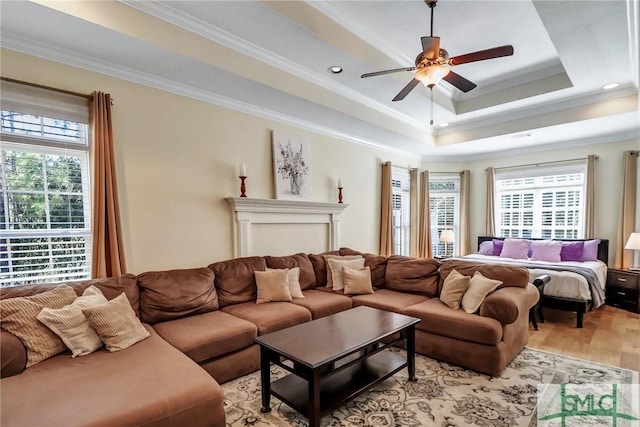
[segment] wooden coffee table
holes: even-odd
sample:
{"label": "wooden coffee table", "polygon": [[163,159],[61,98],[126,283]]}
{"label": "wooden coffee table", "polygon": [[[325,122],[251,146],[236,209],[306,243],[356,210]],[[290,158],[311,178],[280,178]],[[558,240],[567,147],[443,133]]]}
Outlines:
{"label": "wooden coffee table", "polygon": [[[260,347],[261,367],[262,413],[270,412],[270,395],[274,396],[308,418],[310,427],[319,427],[321,418],[407,366],[409,380],[415,381],[415,326],[421,319],[382,310],[362,306],[255,338]],[[272,383],[270,379],[270,366],[271,362],[292,373]],[[406,358],[397,353],[381,351],[406,339]]]}

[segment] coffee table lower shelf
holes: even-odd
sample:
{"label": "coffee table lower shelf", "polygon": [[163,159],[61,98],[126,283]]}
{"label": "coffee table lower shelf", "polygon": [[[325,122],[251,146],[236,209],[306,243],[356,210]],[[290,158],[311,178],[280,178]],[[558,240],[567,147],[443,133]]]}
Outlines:
{"label": "coffee table lower shelf", "polygon": [[[407,357],[398,354],[384,351],[360,360],[352,365],[326,375],[320,381],[320,412],[321,416],[331,412],[362,393],[368,390],[373,386],[383,381],[407,366]],[[276,381],[271,384],[271,394],[279,399],[303,415],[309,418],[309,382],[293,374],[291,374]]]}

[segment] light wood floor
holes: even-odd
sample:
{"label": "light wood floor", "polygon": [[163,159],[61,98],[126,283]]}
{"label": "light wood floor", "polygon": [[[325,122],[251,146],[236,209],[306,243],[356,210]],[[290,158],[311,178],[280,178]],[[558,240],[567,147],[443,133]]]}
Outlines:
{"label": "light wood floor", "polygon": [[640,315],[617,308],[605,305],[584,315],[584,324],[582,329],[576,328],[576,315],[572,313],[549,309],[544,309],[545,324],[538,322],[539,330],[535,331],[530,324],[528,347],[630,369],[640,372]]}

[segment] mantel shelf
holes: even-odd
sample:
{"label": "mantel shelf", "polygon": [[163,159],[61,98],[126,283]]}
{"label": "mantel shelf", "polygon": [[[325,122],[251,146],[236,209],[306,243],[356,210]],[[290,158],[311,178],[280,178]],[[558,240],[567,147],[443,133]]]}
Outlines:
{"label": "mantel shelf", "polygon": [[253,255],[253,233],[252,229],[254,224],[270,224],[274,226],[281,224],[327,224],[329,228],[329,239],[327,243],[327,250],[338,250],[340,243],[340,216],[349,205],[340,203],[324,203],[304,201],[229,197],[225,199],[229,205],[234,215],[233,229],[234,233],[234,256],[239,257]]}

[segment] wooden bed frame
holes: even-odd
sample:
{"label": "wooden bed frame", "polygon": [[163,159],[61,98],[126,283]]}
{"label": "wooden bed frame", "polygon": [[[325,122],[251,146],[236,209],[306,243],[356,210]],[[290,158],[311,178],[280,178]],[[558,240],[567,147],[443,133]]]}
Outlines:
{"label": "wooden bed frame", "polygon": [[[576,299],[547,296],[542,296],[542,300],[538,307],[537,313],[542,323],[544,319],[542,308],[547,308],[575,312],[577,315],[577,328],[582,328],[584,315],[588,311],[592,310],[592,301],[587,301]],[[609,239],[600,239],[597,256],[598,259],[608,265],[609,247]],[[483,241],[504,240],[504,237],[478,236],[478,249]],[[592,239],[555,239],[557,240],[578,242],[576,241],[581,241],[594,240]],[[526,238],[526,240],[549,240],[540,238]]]}

